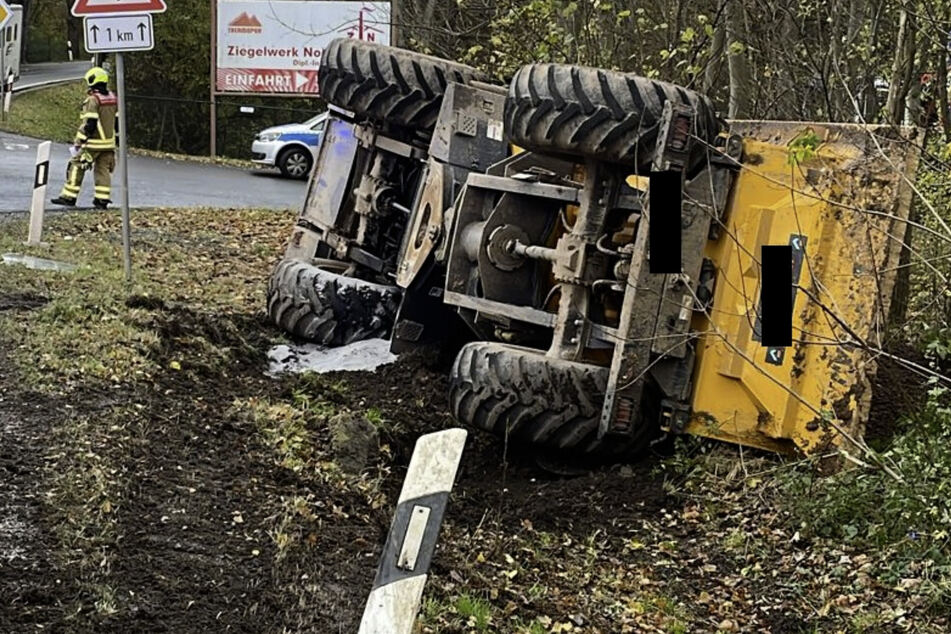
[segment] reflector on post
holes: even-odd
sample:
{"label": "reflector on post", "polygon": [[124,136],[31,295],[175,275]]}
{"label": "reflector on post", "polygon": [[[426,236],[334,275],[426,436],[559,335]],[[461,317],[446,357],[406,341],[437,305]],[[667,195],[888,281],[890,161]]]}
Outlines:
{"label": "reflector on post", "polygon": [[30,246],[38,246],[42,244],[42,234],[47,186],[49,177],[49,167],[52,142],[44,141],[38,145],[35,167],[34,182],[30,219],[28,240],[26,244]]}

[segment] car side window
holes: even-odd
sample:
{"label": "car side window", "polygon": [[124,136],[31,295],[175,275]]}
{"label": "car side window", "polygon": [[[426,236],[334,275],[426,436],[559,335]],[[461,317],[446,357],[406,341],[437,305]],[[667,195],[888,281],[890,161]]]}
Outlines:
{"label": "car side window", "polygon": [[324,128],[325,128],[326,120],[321,120],[313,126],[312,126],[311,130],[318,132],[323,132]]}

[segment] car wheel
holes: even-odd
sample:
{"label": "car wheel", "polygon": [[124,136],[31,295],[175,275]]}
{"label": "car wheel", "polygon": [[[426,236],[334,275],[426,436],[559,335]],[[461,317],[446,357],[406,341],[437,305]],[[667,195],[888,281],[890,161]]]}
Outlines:
{"label": "car wheel", "polygon": [[285,177],[297,179],[306,179],[310,172],[312,165],[312,158],[308,152],[301,148],[294,147],[286,150],[281,154],[278,160],[278,166],[281,172]]}

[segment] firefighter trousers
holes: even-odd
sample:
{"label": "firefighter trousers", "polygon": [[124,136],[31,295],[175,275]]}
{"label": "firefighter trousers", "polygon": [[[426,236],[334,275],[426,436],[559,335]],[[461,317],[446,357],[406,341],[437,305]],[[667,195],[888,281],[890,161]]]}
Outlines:
{"label": "firefighter trousers", "polygon": [[94,176],[95,191],[94,196],[95,200],[106,202],[111,202],[111,175],[115,168],[115,151],[87,151],[92,158],[92,164],[90,165],[82,160],[82,153],[70,159],[67,168],[67,177],[60,196],[69,200],[76,200],[79,196],[86,169],[92,169]]}

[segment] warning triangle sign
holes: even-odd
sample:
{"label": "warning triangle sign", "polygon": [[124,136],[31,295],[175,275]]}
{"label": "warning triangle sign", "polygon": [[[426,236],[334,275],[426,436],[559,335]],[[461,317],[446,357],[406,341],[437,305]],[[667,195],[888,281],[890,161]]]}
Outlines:
{"label": "warning triangle sign", "polygon": [[138,13],[158,13],[165,12],[167,8],[165,0],[75,0],[71,11],[74,16],[109,15],[116,15]]}

